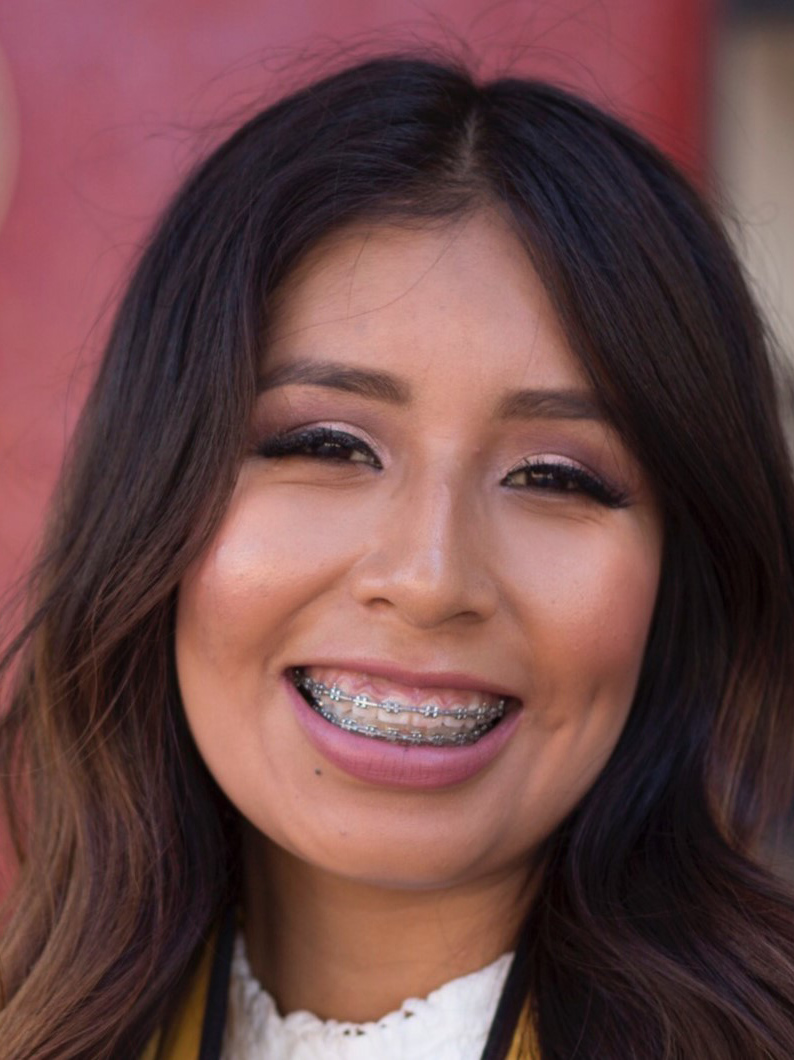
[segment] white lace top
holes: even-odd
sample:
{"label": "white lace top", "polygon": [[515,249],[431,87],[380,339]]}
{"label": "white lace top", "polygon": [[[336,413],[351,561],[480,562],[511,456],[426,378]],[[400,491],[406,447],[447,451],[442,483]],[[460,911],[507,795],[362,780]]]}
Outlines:
{"label": "white lace top", "polygon": [[282,1017],[277,1010],[274,1001],[253,976],[247,960],[242,937],[238,935],[232,964],[228,1014],[222,1060],[479,1060],[510,963],[511,954],[505,954],[490,965],[469,975],[450,981],[422,1000],[411,999],[378,1021],[359,1024],[320,1019],[309,1012],[299,1011]]}

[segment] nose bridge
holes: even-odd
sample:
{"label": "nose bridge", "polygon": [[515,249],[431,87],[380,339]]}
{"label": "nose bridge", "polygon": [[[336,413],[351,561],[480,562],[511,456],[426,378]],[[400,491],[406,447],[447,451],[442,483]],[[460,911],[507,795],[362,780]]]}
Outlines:
{"label": "nose bridge", "polygon": [[416,625],[433,626],[459,616],[486,618],[496,607],[496,588],[487,570],[479,506],[474,501],[464,476],[454,460],[440,460],[420,470],[414,468],[384,508],[364,567],[365,573],[360,585],[364,601],[386,603],[401,612],[405,619]]}

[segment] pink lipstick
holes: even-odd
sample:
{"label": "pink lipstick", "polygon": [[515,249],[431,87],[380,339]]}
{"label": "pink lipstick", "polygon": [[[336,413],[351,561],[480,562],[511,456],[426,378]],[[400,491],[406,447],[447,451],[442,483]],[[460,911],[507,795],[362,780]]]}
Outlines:
{"label": "pink lipstick", "polygon": [[[282,677],[297,720],[312,746],[329,762],[350,776],[367,783],[385,787],[421,790],[436,790],[464,783],[486,769],[508,743],[517,726],[520,714],[516,700],[508,695],[510,705],[498,721],[474,742],[458,745],[434,746],[423,743],[412,745],[387,739],[375,739],[326,720],[305,698],[296,686],[291,674]],[[473,680],[454,672],[431,676],[400,671],[400,677],[408,676],[411,686],[477,688]],[[400,680],[390,668],[368,666],[367,671]],[[504,691],[491,686],[486,690],[499,695]]]}

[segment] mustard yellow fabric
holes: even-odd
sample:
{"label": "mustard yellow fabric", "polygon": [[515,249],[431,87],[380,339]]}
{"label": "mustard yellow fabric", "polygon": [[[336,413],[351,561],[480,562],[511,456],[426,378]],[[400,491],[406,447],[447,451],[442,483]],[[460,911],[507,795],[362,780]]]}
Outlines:
{"label": "mustard yellow fabric", "polygon": [[[158,1032],[150,1041],[140,1060],[198,1060],[203,1022],[211,974],[213,946],[207,946],[185,999],[166,1033]],[[531,1032],[528,1011],[524,1009],[507,1060],[537,1060],[538,1054],[534,1036]]]}
{"label": "mustard yellow fabric", "polygon": [[209,987],[215,945],[209,945],[204,948],[200,963],[191,982],[189,990],[166,1031],[158,1031],[150,1041],[142,1055],[141,1060],[198,1060],[200,1049],[204,1013]]}
{"label": "mustard yellow fabric", "polygon": [[532,1029],[528,1007],[524,1007],[520,1018],[507,1060],[539,1060],[539,1052],[536,1038]]}

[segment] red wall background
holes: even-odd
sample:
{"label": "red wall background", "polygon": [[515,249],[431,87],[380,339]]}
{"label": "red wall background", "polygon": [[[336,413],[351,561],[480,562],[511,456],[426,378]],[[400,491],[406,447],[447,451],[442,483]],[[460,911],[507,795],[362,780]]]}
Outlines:
{"label": "red wall background", "polygon": [[[358,48],[359,55],[387,45],[428,41],[454,48],[466,43],[485,74],[507,69],[572,85],[620,112],[696,172],[702,168],[709,35],[714,21],[713,0],[504,0],[495,4],[465,0],[406,2],[399,0],[295,0],[281,4],[259,0],[27,0],[3,0],[0,9],[0,60],[4,52],[9,75],[5,89],[0,67],[0,157],[0,591],[29,562],[63,450],[91,378],[119,286],[157,212],[190,163],[230,127],[229,118],[328,67],[342,49]],[[17,122],[19,163],[14,177],[14,136],[5,131]],[[13,183],[7,211],[3,209],[3,166],[6,186]]]}

